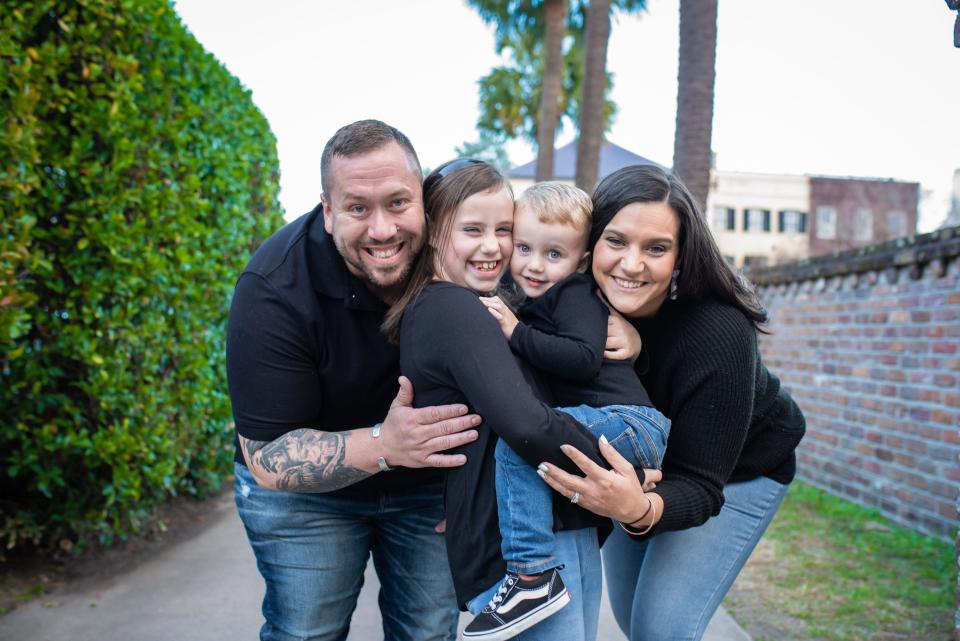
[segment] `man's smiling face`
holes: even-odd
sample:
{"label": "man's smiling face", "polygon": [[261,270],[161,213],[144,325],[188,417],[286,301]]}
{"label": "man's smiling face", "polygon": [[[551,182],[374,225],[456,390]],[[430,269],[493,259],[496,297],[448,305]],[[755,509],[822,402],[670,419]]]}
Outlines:
{"label": "man's smiling face", "polygon": [[331,161],[331,192],[322,196],[325,229],[332,237],[350,272],[366,281],[370,290],[387,302],[394,300],[402,291],[414,260],[424,243],[425,221],[420,178],[411,159],[399,144],[391,142],[370,152],[348,157],[336,156]]}

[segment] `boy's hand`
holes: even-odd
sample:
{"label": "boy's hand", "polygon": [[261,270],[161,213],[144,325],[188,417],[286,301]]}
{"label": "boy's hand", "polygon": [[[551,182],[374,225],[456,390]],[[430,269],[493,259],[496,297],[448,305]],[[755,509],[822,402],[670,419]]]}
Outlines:
{"label": "boy's hand", "polygon": [[498,297],[480,297],[480,301],[486,306],[488,310],[499,323],[504,334],[508,341],[511,339],[514,330],[519,322],[512,310]]}
{"label": "boy's hand", "polygon": [[609,311],[607,335],[604,354],[604,358],[615,360],[626,360],[635,361],[642,350],[642,342],[638,331],[623,316],[609,305],[598,289],[597,295],[607,306]]}

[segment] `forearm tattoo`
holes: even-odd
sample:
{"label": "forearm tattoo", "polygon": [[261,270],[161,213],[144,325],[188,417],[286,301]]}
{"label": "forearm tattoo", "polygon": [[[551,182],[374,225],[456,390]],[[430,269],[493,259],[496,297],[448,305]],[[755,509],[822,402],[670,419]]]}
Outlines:
{"label": "forearm tattoo", "polygon": [[347,432],[325,432],[304,428],[291,431],[272,442],[245,440],[244,446],[250,464],[268,474],[276,476],[276,489],[297,492],[328,492],[351,485],[370,476],[369,472],[345,464]]}

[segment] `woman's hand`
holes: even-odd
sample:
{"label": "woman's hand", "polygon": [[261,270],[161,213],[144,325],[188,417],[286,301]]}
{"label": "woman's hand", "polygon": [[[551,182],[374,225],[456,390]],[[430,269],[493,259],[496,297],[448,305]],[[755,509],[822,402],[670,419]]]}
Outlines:
{"label": "woman's hand", "polygon": [[607,334],[604,357],[613,360],[626,360],[635,361],[641,352],[642,344],[641,338],[635,327],[607,303],[598,289],[598,295],[607,306],[609,311]]}
{"label": "woman's hand", "polygon": [[[645,470],[645,481],[642,485],[632,465],[617,452],[602,436],[600,442],[600,451],[613,468],[609,470],[603,469],[574,447],[567,445],[560,446],[563,451],[584,473],[586,477],[578,477],[547,463],[542,463],[538,468],[538,473],[550,487],[569,499],[579,492],[578,504],[594,513],[626,523],[633,523],[646,513],[651,501],[661,501],[657,495],[652,494],[648,497],[644,491],[653,488],[662,477],[660,470]],[[662,514],[662,509],[657,511]]]}
{"label": "woman's hand", "polygon": [[488,310],[498,322],[508,342],[511,338],[513,332],[519,321],[511,309],[497,296],[491,297],[479,297],[480,301],[486,306]]}

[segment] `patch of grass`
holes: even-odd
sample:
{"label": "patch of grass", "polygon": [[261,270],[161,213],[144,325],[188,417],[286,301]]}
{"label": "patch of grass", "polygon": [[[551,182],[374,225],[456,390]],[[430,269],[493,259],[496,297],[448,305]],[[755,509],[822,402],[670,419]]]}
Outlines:
{"label": "patch of grass", "polygon": [[767,637],[835,641],[942,641],[952,634],[957,588],[954,545],[895,526],[877,511],[838,498],[798,481],[794,483],[762,542],[733,587],[725,605],[755,638]]}

